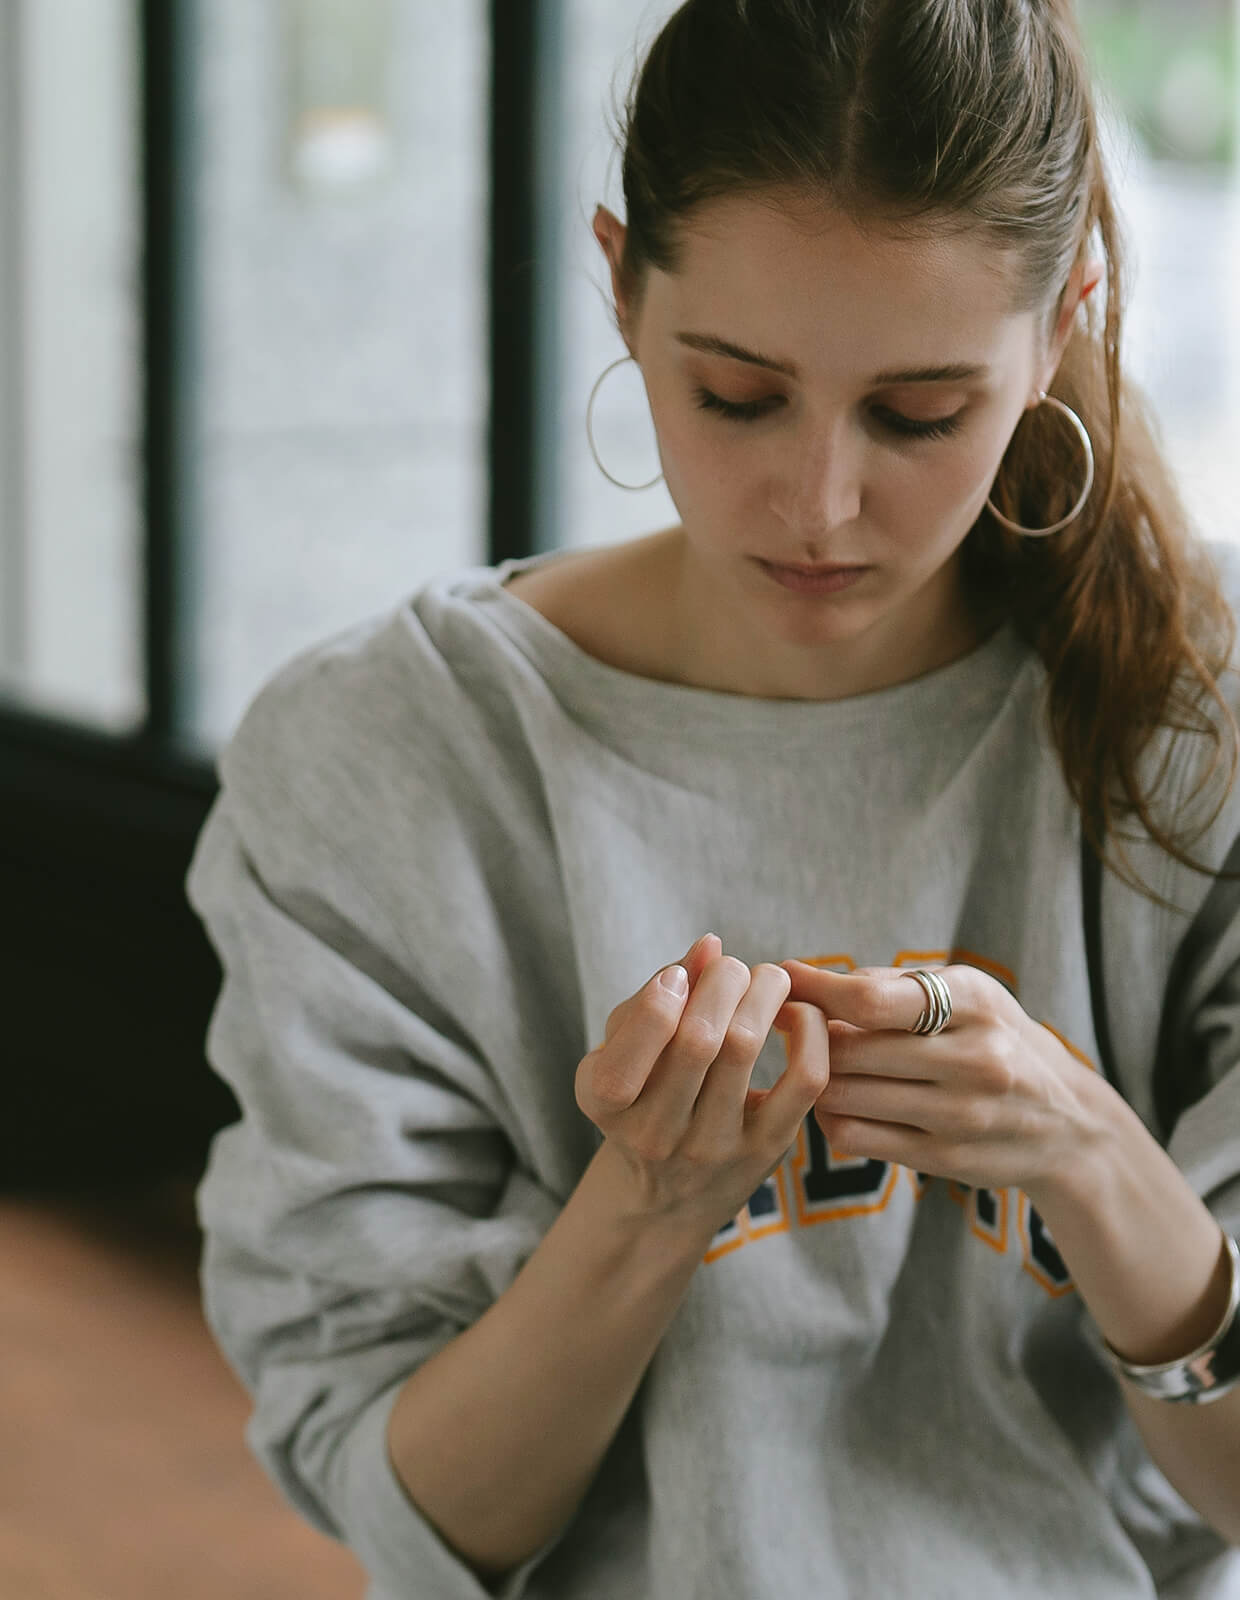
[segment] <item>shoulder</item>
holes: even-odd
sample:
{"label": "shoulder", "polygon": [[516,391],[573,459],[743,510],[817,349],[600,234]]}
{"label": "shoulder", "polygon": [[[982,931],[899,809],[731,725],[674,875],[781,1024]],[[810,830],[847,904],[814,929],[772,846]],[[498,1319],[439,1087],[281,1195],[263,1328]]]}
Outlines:
{"label": "shoulder", "polygon": [[672,627],[666,603],[671,590],[668,567],[676,529],[665,529],[649,535],[608,545],[557,552],[514,574],[505,585],[508,594],[529,606],[586,654],[603,663],[637,676],[663,680],[674,677],[669,649]]}
{"label": "shoulder", "polygon": [[406,839],[414,826],[425,840],[462,825],[492,798],[491,810],[512,802],[513,768],[523,757],[520,717],[513,714],[521,683],[513,647],[502,631],[489,625],[474,597],[495,591],[495,568],[476,568],[441,574],[400,604],[314,644],[287,661],[259,690],[217,759],[221,785],[241,825],[267,835],[276,817],[286,827],[293,818],[327,838],[336,851],[368,855]]}

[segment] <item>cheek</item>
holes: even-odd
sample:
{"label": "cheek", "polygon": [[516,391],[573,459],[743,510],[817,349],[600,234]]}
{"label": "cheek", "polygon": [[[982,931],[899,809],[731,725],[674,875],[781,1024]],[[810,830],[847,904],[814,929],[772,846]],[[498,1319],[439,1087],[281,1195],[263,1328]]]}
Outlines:
{"label": "cheek", "polygon": [[886,452],[874,458],[867,486],[870,504],[888,509],[904,525],[925,528],[928,521],[938,524],[954,521],[981,488],[984,453],[960,439],[926,445],[904,452]]}
{"label": "cheek", "polygon": [[967,437],[947,443],[933,486],[927,485],[929,498],[946,512],[956,509],[969,514],[971,520],[980,509],[990,491],[1001,457],[1004,439],[993,429],[972,431]]}
{"label": "cheek", "polygon": [[985,500],[993,482],[999,459],[995,445],[988,437],[972,443],[969,447],[962,450],[959,460],[954,465],[953,479],[957,498],[962,502],[973,503]]}
{"label": "cheek", "polygon": [[697,503],[715,502],[735,494],[751,476],[751,453],[744,451],[743,429],[723,426],[683,404],[661,408],[652,403],[652,412],[658,436],[666,484],[679,506],[681,495]]}
{"label": "cheek", "polygon": [[930,562],[936,562],[961,542],[978,517],[993,482],[993,451],[978,440],[955,439],[940,443],[939,449],[913,453],[876,473],[868,503],[872,516],[895,541],[911,552],[918,551]]}

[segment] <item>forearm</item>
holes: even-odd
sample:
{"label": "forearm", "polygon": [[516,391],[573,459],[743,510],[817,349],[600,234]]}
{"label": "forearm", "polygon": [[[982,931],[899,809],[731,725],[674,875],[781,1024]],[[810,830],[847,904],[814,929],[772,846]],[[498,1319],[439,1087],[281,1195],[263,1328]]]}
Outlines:
{"label": "forearm", "polygon": [[398,1396],[388,1427],[389,1457],[409,1496],[460,1556],[485,1578],[509,1570],[537,1550],[576,1510],[710,1241],[703,1232],[626,1216],[616,1166],[606,1145],[596,1155],[559,1217],[507,1291],[474,1324],[413,1373]]}
{"label": "forearm", "polygon": [[[1100,1079],[1089,1092],[1094,1127],[1090,1150],[1062,1177],[1030,1188],[1030,1193],[1101,1335],[1125,1360],[1145,1366],[1185,1357],[1213,1334],[1227,1307],[1229,1272],[1217,1222],[1134,1112]],[[1153,1400],[1125,1381],[1121,1391],[1153,1459],[1176,1489],[1228,1542],[1240,1544],[1240,1389],[1204,1405]]]}

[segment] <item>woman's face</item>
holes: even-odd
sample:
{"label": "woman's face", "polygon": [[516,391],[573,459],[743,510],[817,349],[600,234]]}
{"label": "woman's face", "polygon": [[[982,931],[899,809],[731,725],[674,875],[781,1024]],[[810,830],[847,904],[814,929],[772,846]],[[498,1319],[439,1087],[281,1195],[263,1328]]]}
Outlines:
{"label": "woman's face", "polygon": [[[714,202],[684,235],[684,257],[675,275],[651,269],[635,316],[621,303],[621,320],[645,379],[668,489],[682,519],[684,590],[700,679],[746,693],[824,698],[906,680],[969,649],[975,643],[958,581],[959,547],[981,511],[1021,413],[1049,383],[1057,353],[1043,348],[1034,312],[1014,313],[999,261],[976,232],[913,240],[858,227],[840,213],[739,197]],[[834,593],[795,592],[777,582],[761,563],[860,565],[857,579]],[[602,211],[595,229],[614,263],[624,233],[617,220]]]}

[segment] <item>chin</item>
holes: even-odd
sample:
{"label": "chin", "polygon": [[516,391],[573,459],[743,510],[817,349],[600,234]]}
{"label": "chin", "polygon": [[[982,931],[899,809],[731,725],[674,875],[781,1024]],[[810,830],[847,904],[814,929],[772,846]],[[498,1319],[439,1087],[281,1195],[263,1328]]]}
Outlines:
{"label": "chin", "polygon": [[790,607],[782,604],[782,596],[776,594],[767,615],[770,619],[769,630],[789,644],[818,647],[844,644],[865,634],[878,619],[871,607],[843,606],[832,599],[812,601],[807,607],[803,602],[798,604],[796,596],[788,596],[794,602]]}

